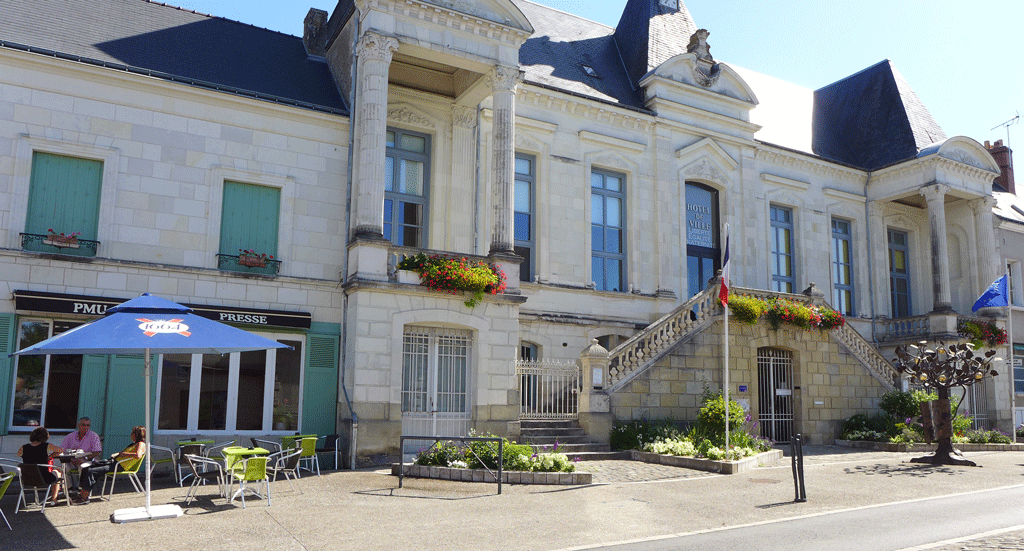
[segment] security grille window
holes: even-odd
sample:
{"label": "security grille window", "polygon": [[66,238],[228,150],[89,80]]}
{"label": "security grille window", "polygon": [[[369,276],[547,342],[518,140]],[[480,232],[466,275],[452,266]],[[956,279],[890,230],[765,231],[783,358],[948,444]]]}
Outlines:
{"label": "security grille window", "polygon": [[402,409],[404,413],[467,413],[469,405],[468,384],[471,338],[470,331],[411,326],[406,328],[403,338]]}
{"label": "security grille window", "polygon": [[901,318],[910,316],[911,306],[909,269],[908,262],[908,233],[896,230],[889,229],[888,234],[891,304],[891,314],[893,318]]}
{"label": "security grille window", "polygon": [[624,194],[624,183],[625,179],[623,175],[594,169],[591,178],[592,254],[592,278],[597,290],[612,291],[625,291],[625,285]]}
{"label": "security grille window", "polygon": [[[19,356],[15,358],[13,414],[10,425],[15,428],[31,428],[42,426],[52,429],[74,429],[79,415],[79,400],[82,377],[83,355],[46,355],[42,356]],[[81,325],[77,322],[25,319],[20,322],[18,338],[18,350],[25,348]]]}
{"label": "security grille window", "polygon": [[777,292],[793,293],[795,288],[794,261],[793,232],[794,227],[792,209],[773,205],[770,208],[771,238],[772,289]]}
{"label": "security grille window", "polygon": [[535,270],[534,261],[535,256],[534,223],[534,208],[535,170],[535,157],[517,154],[515,160],[514,232],[514,249],[516,254],[524,259],[520,267],[520,281],[531,281]]}
{"label": "security grille window", "polygon": [[275,430],[298,431],[301,406],[300,383],[303,377],[304,339],[298,335],[262,334],[294,348],[233,353],[224,355],[178,354],[163,354],[160,359],[158,391],[159,401],[157,428],[163,432],[227,431],[259,434]]}
{"label": "security grille window", "polygon": [[427,191],[427,176],[429,172],[429,136],[405,130],[392,129],[387,131],[385,169],[385,194],[383,224],[383,235],[395,245],[414,247],[425,247],[425,243],[428,200]]}
{"label": "security grille window", "polygon": [[686,187],[686,239],[688,290],[690,296],[697,294],[707,287],[709,280],[715,276],[715,272],[719,267],[721,252],[719,247],[718,192],[712,188],[696,183],[687,182]]}
{"label": "security grille window", "polygon": [[[82,241],[97,241],[103,165],[101,161],[37,152],[33,152],[29,194],[25,227],[25,235],[46,236],[52,233],[71,235]],[[43,238],[25,239],[22,244],[25,250],[44,252],[59,252],[66,255],[83,256],[96,256],[95,246],[61,247],[57,249],[43,242]]]}
{"label": "security grille window", "polygon": [[851,241],[851,226],[849,221],[832,219],[832,237],[833,259],[832,263],[833,281],[833,307],[838,311],[846,316],[854,316],[853,263]]}

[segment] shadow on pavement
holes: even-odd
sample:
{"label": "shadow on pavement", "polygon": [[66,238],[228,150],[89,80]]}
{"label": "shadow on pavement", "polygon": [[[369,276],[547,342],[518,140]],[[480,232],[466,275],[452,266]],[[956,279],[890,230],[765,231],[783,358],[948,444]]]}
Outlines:
{"label": "shadow on pavement", "polygon": [[877,464],[873,465],[866,465],[843,469],[846,474],[878,475],[892,477],[898,476],[925,477],[936,475],[954,476],[962,474],[961,470],[955,469],[948,466],[942,466],[922,465],[918,464],[912,465],[900,465]]}

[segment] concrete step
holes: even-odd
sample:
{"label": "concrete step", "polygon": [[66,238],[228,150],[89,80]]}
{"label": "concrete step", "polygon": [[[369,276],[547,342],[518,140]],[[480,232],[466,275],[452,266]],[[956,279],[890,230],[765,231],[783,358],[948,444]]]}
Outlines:
{"label": "concrete step", "polygon": [[580,437],[585,436],[584,429],[578,428],[559,428],[555,429],[545,428],[537,428],[521,429],[520,433],[523,439],[538,437],[557,437],[561,436],[568,437]]}
{"label": "concrete step", "polygon": [[556,451],[553,446],[535,445],[530,446],[538,453],[551,453],[554,451],[558,453],[563,453],[571,457],[581,453],[594,452],[608,452],[610,449],[608,445],[589,442],[583,443],[560,443]]}
{"label": "concrete step", "polygon": [[521,443],[537,445],[552,445],[557,442],[562,444],[573,443],[585,443],[590,442],[585,434],[572,435],[574,436],[564,435],[551,436],[549,435],[536,435],[530,436],[522,435],[521,439]]}
{"label": "concrete step", "polygon": [[573,420],[521,420],[520,425],[522,429],[549,428],[578,428],[579,426],[577,421]]}
{"label": "concrete step", "polygon": [[631,456],[629,451],[612,451],[606,450],[604,451],[586,451],[574,453],[571,455],[567,454],[572,460],[577,458],[581,461],[616,460],[630,460]]}

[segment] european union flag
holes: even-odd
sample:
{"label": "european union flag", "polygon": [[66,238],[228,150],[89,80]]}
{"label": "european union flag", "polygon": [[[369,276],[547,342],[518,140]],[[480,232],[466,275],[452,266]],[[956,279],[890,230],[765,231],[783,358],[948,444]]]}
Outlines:
{"label": "european union flag", "polygon": [[992,283],[989,287],[978,299],[973,306],[972,312],[976,312],[978,309],[986,307],[1000,307],[1008,305],[1007,278],[1005,274]]}

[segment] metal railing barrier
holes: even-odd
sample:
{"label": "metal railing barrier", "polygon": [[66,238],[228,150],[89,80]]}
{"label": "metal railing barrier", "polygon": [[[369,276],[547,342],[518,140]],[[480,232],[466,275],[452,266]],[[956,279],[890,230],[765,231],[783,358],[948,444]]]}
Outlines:
{"label": "metal railing barrier", "polygon": [[[442,441],[457,441],[464,444],[468,442],[497,442],[498,446],[498,451],[497,472],[493,471],[487,467],[476,453],[471,447],[466,446],[477,460],[483,465],[485,470],[496,480],[498,488],[497,492],[500,496],[502,489],[504,438],[495,437],[469,437],[447,436],[424,436],[404,435],[400,437],[400,449],[405,450],[405,440],[434,441],[431,447]],[[404,461],[399,460],[399,488],[403,488],[404,472]]]}

